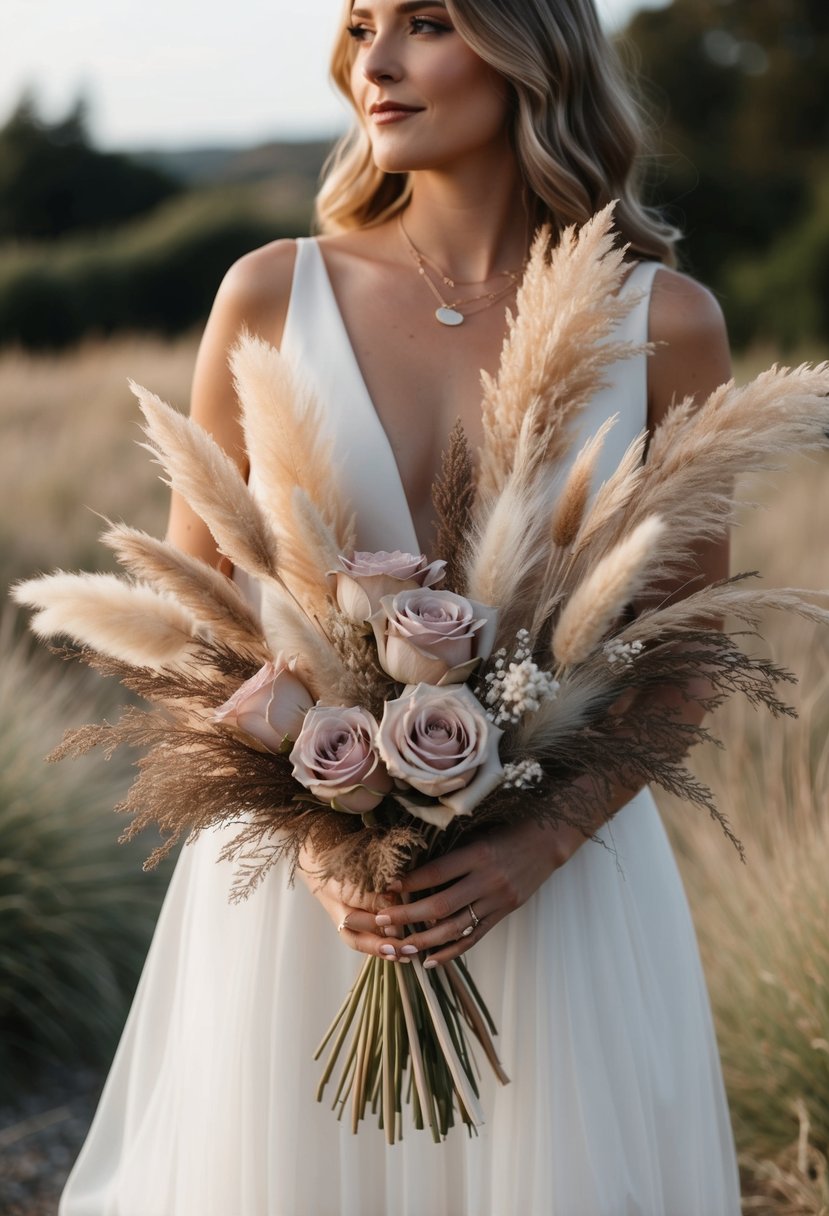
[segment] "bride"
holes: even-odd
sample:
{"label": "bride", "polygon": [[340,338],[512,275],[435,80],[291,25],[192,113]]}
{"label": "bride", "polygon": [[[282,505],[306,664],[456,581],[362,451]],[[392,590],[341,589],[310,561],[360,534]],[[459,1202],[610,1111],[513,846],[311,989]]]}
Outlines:
{"label": "bride", "polygon": [[[231,867],[216,861],[224,834],[207,834],[182,851],[133,1007],[91,1131],[60,1202],[62,1216],[736,1216],[740,1206],[733,1144],[705,986],[682,886],[650,792],[618,786],[596,831],[612,851],[565,827],[499,826],[406,877],[400,889],[368,897],[312,878],[313,857],[293,889],[279,870],[241,907],[228,904]],[[246,462],[227,357],[242,325],[280,347],[316,389],[357,514],[358,547],[429,553],[433,547],[430,487],[457,417],[474,446],[481,436],[480,369],[495,372],[515,291],[536,225],[582,223],[613,198],[619,239],[629,246],[630,270],[622,290],[637,297],[617,336],[653,345],[653,353],[618,363],[582,417],[584,439],[615,413],[602,479],[642,427],[655,427],[674,399],[706,395],[730,375],[721,310],[704,288],[670,268],[676,234],[642,204],[637,185],[640,143],[635,111],[590,0],[354,0],[348,3],[336,39],[332,74],[356,110],[356,125],[331,162],[318,199],[319,238],[274,242],[239,259],[220,287],[198,352],[190,409],[256,483]],[[376,954],[401,967],[414,952],[434,967],[473,949],[475,975],[500,1029],[499,1051],[513,1080],[504,1090],[482,1080],[488,1122],[476,1140],[455,1132],[440,1146],[412,1130],[392,1149],[367,1126],[356,1139],[313,1099],[317,1077],[311,1054],[362,954]],[[216,564],[220,560],[210,532],[175,495],[168,536],[182,549]],[[728,573],[725,545],[700,542],[695,573],[711,581]],[[400,928],[412,921],[429,925],[401,943]]]}

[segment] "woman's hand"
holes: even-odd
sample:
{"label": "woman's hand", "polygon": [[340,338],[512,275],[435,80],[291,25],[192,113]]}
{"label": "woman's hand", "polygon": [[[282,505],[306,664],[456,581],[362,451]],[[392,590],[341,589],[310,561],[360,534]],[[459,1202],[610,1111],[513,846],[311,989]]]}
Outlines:
{"label": "woman's hand", "polygon": [[[397,948],[398,959],[408,947],[409,953],[433,951],[424,965],[428,968],[443,964],[465,952],[512,911],[524,904],[543,882],[571,856],[586,839],[582,832],[566,825],[543,825],[530,821],[491,828],[474,841],[461,846],[407,874],[393,888],[412,901],[385,908],[373,918],[380,931],[418,924],[430,926],[405,937],[405,945]],[[438,887],[444,888],[436,893],[417,900],[416,893]],[[479,922],[475,925],[470,906]]]}
{"label": "woman's hand", "polygon": [[405,945],[401,947],[391,940],[399,936],[397,929],[378,927],[375,916],[394,907],[399,901],[399,896],[392,893],[359,892],[353,885],[336,882],[331,879],[321,881],[315,873],[315,863],[306,853],[300,857],[299,873],[308,888],[326,910],[345,945],[358,952],[382,957],[390,961],[409,961],[409,956],[416,954],[418,949]]}

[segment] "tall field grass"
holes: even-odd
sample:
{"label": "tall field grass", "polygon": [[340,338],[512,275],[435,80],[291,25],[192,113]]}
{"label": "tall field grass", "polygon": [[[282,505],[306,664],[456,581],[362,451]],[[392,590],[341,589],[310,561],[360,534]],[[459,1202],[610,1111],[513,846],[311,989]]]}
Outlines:
{"label": "tall field grass", "polygon": [[[769,646],[777,659],[803,676],[790,698],[801,715],[797,721],[774,721],[738,704],[722,710],[713,725],[727,749],[699,752],[692,763],[712,787],[748,850],[744,866],[713,823],[689,808],[665,804],[665,814],[691,900],[710,988],[736,1133],[745,1171],[748,1211],[813,1215],[829,1212],[825,1159],[829,1148],[829,807],[829,638],[803,623],[770,618],[753,646]],[[167,495],[138,439],[137,408],[125,382],[130,375],[181,407],[186,404],[197,338],[172,343],[135,338],[85,345],[63,358],[38,358],[16,352],[0,356],[0,415],[5,441],[0,447],[0,582],[51,568],[106,568],[109,556],[95,542],[101,523],[94,511],[161,533]],[[734,571],[760,569],[767,583],[829,588],[829,550],[824,533],[829,511],[829,459],[820,455],[755,479],[742,490],[758,507],[744,512],[734,534]],[[14,790],[41,781],[37,757],[47,739],[20,747],[21,759],[0,793],[0,840],[15,806]],[[53,666],[35,701],[51,701],[50,733],[60,720],[78,722],[83,715],[70,696],[67,669]],[[80,789],[66,765],[56,775],[49,769],[39,797],[77,807]],[[101,864],[100,902],[106,908],[111,876],[137,874],[136,857],[125,852]],[[93,837],[116,832],[103,797],[79,829]],[[44,836],[45,869],[58,874],[68,855]],[[83,907],[92,907],[96,876],[90,869]],[[762,352],[742,369],[745,375],[772,361]],[[9,959],[0,936],[0,974],[6,975]],[[63,978],[70,1000],[80,975]],[[91,768],[82,780],[95,781]]]}

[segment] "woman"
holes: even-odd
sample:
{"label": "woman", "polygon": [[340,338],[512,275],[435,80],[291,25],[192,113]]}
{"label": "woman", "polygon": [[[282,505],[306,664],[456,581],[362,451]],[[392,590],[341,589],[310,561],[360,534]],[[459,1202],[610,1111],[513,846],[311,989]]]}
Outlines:
{"label": "woman", "polygon": [[[241,908],[228,905],[229,867],[215,864],[221,833],[183,850],[136,999],[92,1132],[62,1199],[61,1216],[633,1216],[735,1216],[739,1209],[734,1153],[705,989],[681,884],[649,792],[618,788],[606,810],[613,853],[569,830],[523,825],[495,829],[406,878],[407,906],[391,891],[369,899],[312,877],[313,857],[305,860],[305,884],[290,890],[279,872]],[[668,268],[674,234],[640,206],[635,185],[637,126],[590,0],[354,0],[347,8],[334,56],[334,78],[355,105],[358,129],[334,162],[319,198],[320,239],[275,242],[237,261],[221,285],[199,349],[191,412],[245,466],[226,354],[243,324],[281,347],[316,387],[357,512],[359,548],[431,551],[430,488],[450,430],[459,415],[474,446],[481,436],[479,369],[496,370],[506,316],[535,225],[581,222],[614,197],[618,230],[636,259],[623,290],[642,293],[619,336],[655,342],[655,354],[614,365],[611,386],[593,400],[583,419],[585,436],[618,410],[603,477],[642,425],[654,426],[675,397],[706,394],[730,375],[727,344],[719,308],[704,289]],[[379,954],[398,966],[416,949],[434,966],[473,947],[475,975],[496,1017],[511,1085],[499,1091],[483,1080],[487,1125],[477,1141],[457,1133],[440,1147],[414,1131],[391,1150],[367,1126],[355,1140],[315,1102],[314,1047],[354,969],[353,951]],[[209,531],[181,500],[173,499],[169,538],[213,563],[219,559]],[[707,580],[727,573],[725,546],[704,545],[697,560]],[[432,925],[400,945],[399,927],[415,919]]]}

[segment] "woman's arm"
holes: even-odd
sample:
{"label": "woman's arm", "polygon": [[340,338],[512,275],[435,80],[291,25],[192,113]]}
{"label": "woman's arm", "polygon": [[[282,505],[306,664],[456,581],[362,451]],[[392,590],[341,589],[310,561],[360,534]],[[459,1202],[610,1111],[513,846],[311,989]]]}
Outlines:
{"label": "woman's arm", "polygon": [[[464,952],[508,914],[524,903],[555,870],[566,863],[587,840],[582,832],[566,825],[544,825],[530,821],[489,829],[473,841],[403,877],[398,889],[411,897],[424,890],[442,886],[440,893],[387,910],[378,917],[380,927],[424,923],[433,927],[406,938],[407,945],[434,952],[426,965],[444,963]],[[702,286],[675,272],[661,269],[655,279],[651,301],[650,338],[657,345],[649,366],[648,426],[655,427],[673,403],[691,395],[699,402],[732,375],[729,350],[723,316],[714,298]],[[728,543],[723,541],[697,545],[693,569],[659,588],[657,599],[679,598],[706,583],[728,576]],[[701,707],[670,688],[655,695],[661,703],[675,707],[684,720],[698,725],[705,714]],[[628,802],[639,790],[617,783],[596,828]],[[482,922],[465,938],[460,935],[470,926],[469,904]]]}
{"label": "woman's arm", "polygon": [[[249,472],[228,356],[243,326],[278,347],[281,343],[293,276],[296,248],[294,241],[276,241],[241,258],[227,271],[218,291],[198,350],[191,395],[191,414],[234,459],[245,476]],[[336,927],[348,920],[341,936],[346,946],[368,953],[382,954],[387,938],[374,923],[374,912],[396,901],[392,896],[364,895],[334,882],[318,883],[314,876],[315,858],[305,853],[301,859],[300,875],[325,908]],[[230,562],[221,557],[209,529],[180,496],[173,493],[167,538],[181,549],[231,574]]]}

